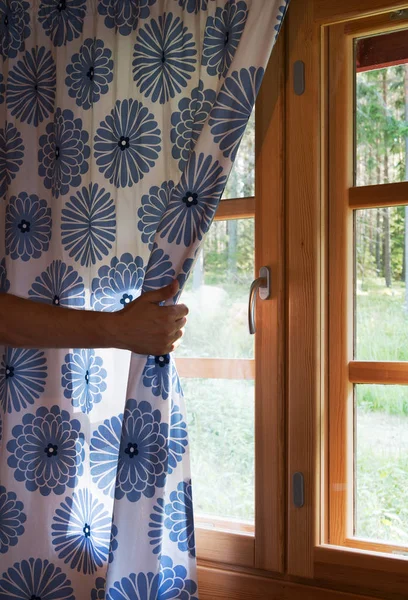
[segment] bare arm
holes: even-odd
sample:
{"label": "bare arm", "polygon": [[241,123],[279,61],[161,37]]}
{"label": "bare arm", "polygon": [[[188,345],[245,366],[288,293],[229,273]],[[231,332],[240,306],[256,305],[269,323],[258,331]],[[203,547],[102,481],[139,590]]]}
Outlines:
{"label": "bare arm", "polygon": [[101,348],[112,347],[130,350],[136,353],[157,355],[166,354],[174,350],[182,336],[188,310],[184,305],[170,306],[159,306],[158,302],[172,298],[177,292],[179,283],[174,282],[170,285],[157,291],[146,293],[117,313],[108,313],[71,309],[44,304],[21,298],[8,294],[0,294],[0,343],[15,347],[56,348]]}

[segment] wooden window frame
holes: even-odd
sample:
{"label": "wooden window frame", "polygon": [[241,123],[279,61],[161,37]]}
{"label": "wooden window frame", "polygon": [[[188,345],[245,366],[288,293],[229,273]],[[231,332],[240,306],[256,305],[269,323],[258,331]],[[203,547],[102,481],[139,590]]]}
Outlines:
{"label": "wooden window frame", "polygon": [[[359,540],[353,534],[354,474],[353,464],[354,448],[348,441],[354,435],[354,385],[358,383],[381,384],[408,384],[408,363],[394,362],[355,361],[354,356],[354,255],[353,215],[362,203],[366,209],[382,206],[400,205],[405,192],[404,204],[408,204],[408,187],[406,182],[372,186],[355,187],[353,158],[354,152],[355,128],[350,117],[354,112],[354,41],[358,36],[367,35],[367,25],[364,21],[361,29],[356,22],[351,33],[342,23],[329,27],[329,72],[328,105],[329,158],[328,167],[329,193],[329,272],[336,275],[329,278],[329,340],[328,344],[329,384],[329,510],[330,515],[329,540],[331,544],[389,553],[401,551],[408,554],[408,546]],[[389,18],[380,29],[394,31],[393,22]],[[378,33],[378,22],[370,33]]]}
{"label": "wooden window frame", "polygon": [[[288,334],[288,576],[306,578],[339,590],[401,600],[407,597],[408,569],[406,557],[396,554],[402,547],[360,541],[350,537],[351,524],[347,522],[345,507],[351,499],[351,460],[341,459],[347,446],[345,432],[352,427],[352,402],[347,402],[353,383],[359,381],[403,383],[408,379],[402,363],[374,364],[352,360],[351,329],[353,291],[348,274],[352,268],[351,222],[353,209],[406,204],[408,200],[408,183],[353,188],[352,140],[353,88],[352,37],[408,27],[407,19],[390,23],[389,11],[408,10],[408,2],[373,0],[293,0],[288,15],[288,37],[287,168],[286,189],[288,252],[288,299],[289,311]],[[305,507],[296,509],[291,501],[293,473],[301,471],[305,477],[306,486]],[[297,97],[292,90],[293,64],[302,59],[306,70],[306,92]],[[335,287],[328,288],[329,267],[336,274]],[[372,373],[375,366],[381,368],[381,375]],[[393,200],[385,199],[392,187]],[[336,45],[336,52],[329,52],[329,45]],[[336,343],[331,343],[334,335],[338,335]],[[332,402],[334,393],[340,401]]]}
{"label": "wooden window frame", "polygon": [[285,443],[284,418],[284,315],[285,309],[284,286],[284,223],[283,218],[284,190],[284,55],[285,45],[283,34],[276,44],[256,102],[255,137],[255,197],[221,200],[214,220],[247,218],[263,215],[255,221],[255,274],[264,265],[271,266],[272,298],[264,303],[258,302],[256,307],[257,333],[255,339],[255,355],[268,356],[268,368],[260,369],[260,361],[231,359],[194,359],[176,358],[178,371],[181,377],[232,379],[255,379],[255,393],[257,400],[255,404],[255,532],[248,524],[208,517],[196,517],[196,539],[200,581],[200,598],[208,595],[213,600],[208,566],[214,565],[219,569],[258,569],[280,573],[284,571],[285,525],[285,465],[284,461]]}

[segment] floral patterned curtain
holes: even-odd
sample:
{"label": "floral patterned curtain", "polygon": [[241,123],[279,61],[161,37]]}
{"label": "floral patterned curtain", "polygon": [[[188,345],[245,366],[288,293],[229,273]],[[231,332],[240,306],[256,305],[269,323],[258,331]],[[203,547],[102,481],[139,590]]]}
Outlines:
{"label": "floral patterned curtain", "polygon": [[[215,214],[288,3],[284,0],[0,0],[0,229],[0,291],[59,306],[100,311],[118,311],[145,291],[157,289],[177,278],[182,288]],[[192,490],[184,399],[172,356],[138,356],[119,350],[68,348],[64,350],[8,348],[0,348],[0,600],[81,600],[87,598],[117,600],[197,600]]]}

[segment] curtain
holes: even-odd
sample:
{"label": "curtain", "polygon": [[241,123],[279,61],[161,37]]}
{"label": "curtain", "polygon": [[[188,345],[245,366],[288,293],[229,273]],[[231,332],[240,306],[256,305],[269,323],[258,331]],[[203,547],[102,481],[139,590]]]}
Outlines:
{"label": "curtain", "polygon": [[[80,310],[117,311],[146,291],[165,286],[177,277],[182,289],[219,203],[287,6],[286,0],[0,0],[0,228],[0,290],[37,301]],[[141,356],[118,350],[69,348],[62,350],[2,348],[0,355],[0,600],[81,600],[87,598],[117,600],[198,600],[188,439],[183,394],[172,356]]]}

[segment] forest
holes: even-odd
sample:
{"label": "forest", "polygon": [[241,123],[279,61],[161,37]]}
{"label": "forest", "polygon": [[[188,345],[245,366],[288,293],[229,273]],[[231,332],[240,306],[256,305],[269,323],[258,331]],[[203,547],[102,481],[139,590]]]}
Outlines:
{"label": "forest", "polygon": [[[254,522],[254,387],[251,381],[183,379],[190,431],[196,513]],[[357,537],[408,545],[408,386],[356,385],[354,397],[355,417],[355,496],[354,527]],[[408,361],[408,256],[408,207],[403,206],[354,211],[354,258],[355,360],[386,360]],[[206,238],[204,252],[200,255],[183,297],[190,308],[189,326],[178,356],[241,358],[253,358],[253,339],[247,332],[247,304],[249,287],[254,275],[254,218],[234,221],[217,221]],[[355,186],[403,182],[408,179],[408,64],[356,73],[355,133]],[[223,198],[254,196],[254,117],[252,115]]]}

